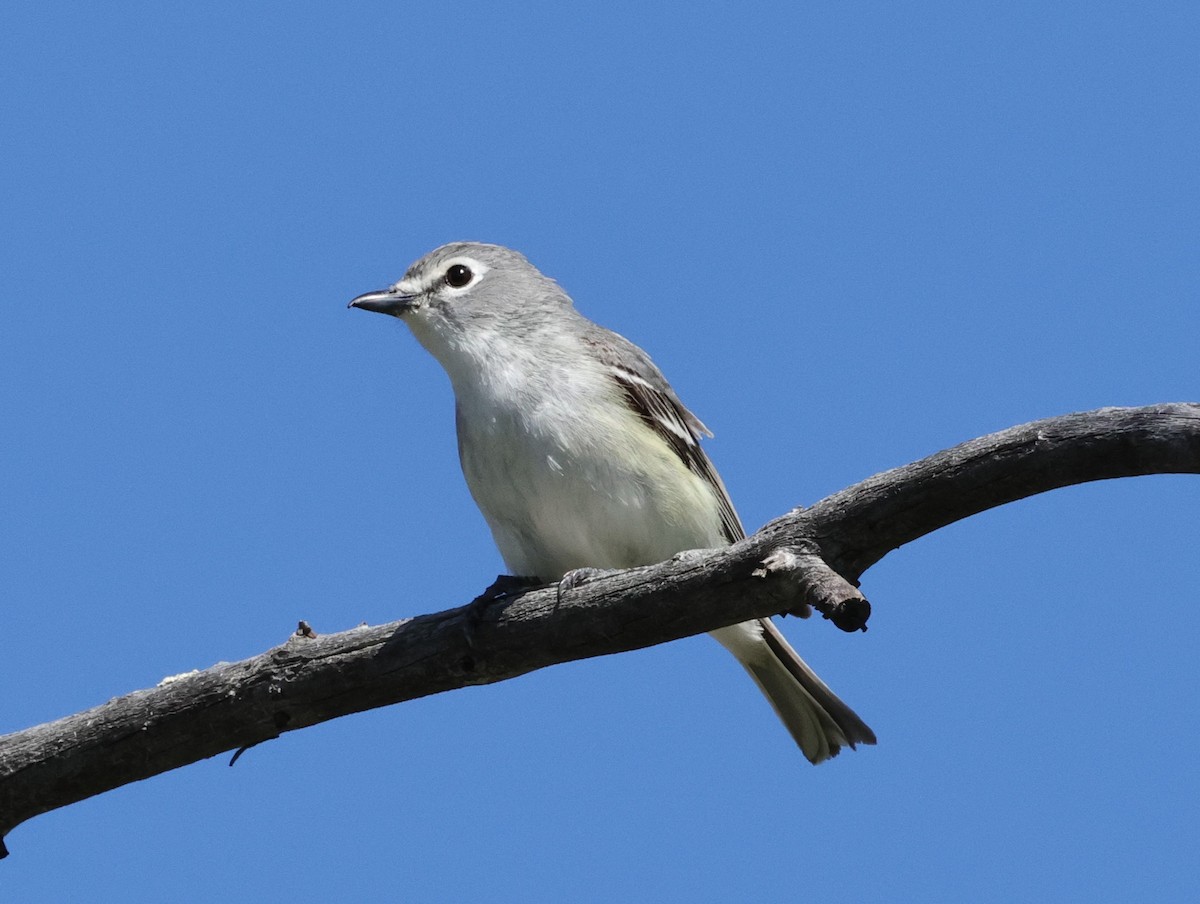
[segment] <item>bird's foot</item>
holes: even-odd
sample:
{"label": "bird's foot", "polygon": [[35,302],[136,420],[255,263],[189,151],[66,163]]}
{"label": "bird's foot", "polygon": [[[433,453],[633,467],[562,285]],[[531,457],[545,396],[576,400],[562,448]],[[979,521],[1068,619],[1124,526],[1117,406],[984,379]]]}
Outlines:
{"label": "bird's foot", "polygon": [[519,595],[526,591],[543,585],[542,581],[533,577],[506,575],[502,574],[481,594],[471,601],[467,606],[464,634],[468,647],[474,650],[476,631],[485,613],[492,603]]}
{"label": "bird's foot", "polygon": [[585,583],[608,574],[614,573],[617,569],[604,569],[592,567],[581,567],[568,572],[558,581],[556,605],[561,603],[564,593],[575,590]]}

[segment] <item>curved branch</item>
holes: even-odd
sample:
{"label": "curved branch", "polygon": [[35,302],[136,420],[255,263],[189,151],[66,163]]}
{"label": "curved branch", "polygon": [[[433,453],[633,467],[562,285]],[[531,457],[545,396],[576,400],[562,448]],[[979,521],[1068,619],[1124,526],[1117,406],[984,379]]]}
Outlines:
{"label": "curved branch", "polygon": [[769,546],[792,534],[798,523],[818,541],[829,564],[853,581],[888,552],[954,522],[991,508],[1055,489],[1100,480],[1155,474],[1200,472],[1200,403],[1175,403],[1132,408],[1106,408],[1035,421],[971,440],[913,463],[874,476],[826,498],[810,508],[771,522],[754,536]]}
{"label": "curved branch", "polygon": [[556,663],[649,646],[756,617],[814,607],[829,616],[851,612],[848,630],[870,610],[850,582],[892,549],[973,513],[1058,487],[1102,479],[1160,473],[1200,473],[1200,405],[1183,403],[1130,409],[1105,409],[1043,420],[977,439],[867,480],[768,524],[751,538],[726,549],[684,553],[664,564],[608,574],[565,592],[545,588],[490,605],[466,642],[467,607],[317,638],[306,625],[285,644],[253,658],[178,677],[57,721],[0,738],[0,836],[33,816],[140,779],[335,717],[473,684],[499,681]]}

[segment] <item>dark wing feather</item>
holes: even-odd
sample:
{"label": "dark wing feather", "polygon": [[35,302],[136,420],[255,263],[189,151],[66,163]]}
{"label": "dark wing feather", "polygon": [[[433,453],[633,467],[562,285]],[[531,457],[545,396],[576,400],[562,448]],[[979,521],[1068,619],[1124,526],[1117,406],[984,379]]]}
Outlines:
{"label": "dark wing feather", "polygon": [[745,533],[721,478],[699,443],[700,437],[712,435],[702,422],[684,406],[664,377],[645,352],[622,337],[593,324],[594,331],[584,337],[597,356],[609,369],[631,409],[672,448],[688,469],[708,483],[713,489],[718,501],[723,533],[730,543],[743,539]]}

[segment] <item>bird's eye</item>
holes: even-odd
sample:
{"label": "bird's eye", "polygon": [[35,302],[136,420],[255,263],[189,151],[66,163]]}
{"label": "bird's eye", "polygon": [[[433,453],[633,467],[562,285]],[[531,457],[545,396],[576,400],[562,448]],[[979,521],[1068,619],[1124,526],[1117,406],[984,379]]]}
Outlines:
{"label": "bird's eye", "polygon": [[444,276],[444,282],[449,286],[453,288],[460,288],[465,286],[470,283],[473,277],[472,271],[466,266],[462,264],[455,264],[448,268]]}

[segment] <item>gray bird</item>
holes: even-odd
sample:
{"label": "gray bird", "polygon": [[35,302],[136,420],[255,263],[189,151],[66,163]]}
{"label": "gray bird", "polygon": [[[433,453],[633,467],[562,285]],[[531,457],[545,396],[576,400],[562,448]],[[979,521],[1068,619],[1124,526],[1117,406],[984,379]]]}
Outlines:
{"label": "gray bird", "polygon": [[[580,569],[619,569],[661,562],[684,550],[725,546],[746,536],[725,487],[698,440],[711,432],[683,404],[645,351],[577,313],[569,296],[516,251],[486,243],[451,243],[414,262],[400,281],[385,290],[360,295],[349,306],[401,318],[446,371],[454,388],[460,461],[466,481],[511,574],[552,583]],[[819,679],[769,619],[756,619],[711,632],[744,666],[811,763],[837,755],[842,745],[875,744],[873,731]]]}

